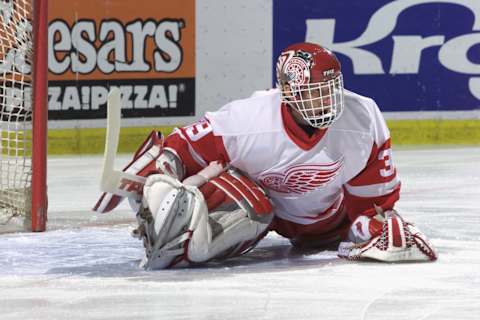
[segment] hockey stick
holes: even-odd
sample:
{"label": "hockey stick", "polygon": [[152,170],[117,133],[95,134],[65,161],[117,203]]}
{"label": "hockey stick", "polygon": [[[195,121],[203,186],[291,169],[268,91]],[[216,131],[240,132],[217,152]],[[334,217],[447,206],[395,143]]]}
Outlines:
{"label": "hockey stick", "polygon": [[140,201],[141,195],[139,191],[145,183],[146,178],[114,169],[114,163],[118,148],[121,120],[121,107],[120,92],[118,88],[113,88],[109,94],[107,104],[107,122],[106,139],[104,153],[103,169],[100,184],[100,189],[105,192],[111,193],[120,196],[133,198]]}

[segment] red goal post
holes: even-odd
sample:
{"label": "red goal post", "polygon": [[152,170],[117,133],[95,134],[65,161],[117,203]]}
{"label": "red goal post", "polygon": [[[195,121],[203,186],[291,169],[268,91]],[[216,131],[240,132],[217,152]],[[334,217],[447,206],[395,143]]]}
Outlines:
{"label": "red goal post", "polygon": [[33,84],[32,93],[33,109],[32,140],[33,144],[32,151],[32,209],[31,213],[32,226],[31,224],[32,231],[45,231],[46,227],[47,213],[47,186],[46,182],[47,178],[46,174],[47,168],[47,135],[48,113],[48,10],[48,0],[34,0],[33,31]]}
{"label": "red goal post", "polygon": [[45,231],[47,218],[47,133],[48,109],[48,0],[13,0],[8,2],[0,2],[0,157],[0,230],[12,220],[22,220],[24,229],[34,231]]}

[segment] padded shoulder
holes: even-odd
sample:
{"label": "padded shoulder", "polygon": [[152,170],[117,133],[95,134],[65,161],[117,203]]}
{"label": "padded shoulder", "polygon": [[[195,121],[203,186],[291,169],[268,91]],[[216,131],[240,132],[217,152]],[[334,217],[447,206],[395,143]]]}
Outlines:
{"label": "padded shoulder", "polygon": [[389,137],[389,132],[384,119],[376,103],[373,99],[363,96],[348,90],[345,90],[345,109],[343,115],[333,126],[336,130],[342,130],[355,131],[371,135],[373,140],[380,143]]}
{"label": "padded shoulder", "polygon": [[282,130],[281,124],[280,101],[280,92],[276,89],[261,91],[255,92],[251,97],[244,99],[233,101],[224,106],[219,110],[215,112],[207,112],[205,116],[210,122],[215,135],[228,136],[235,136],[249,134],[256,134],[268,132],[273,132]]}

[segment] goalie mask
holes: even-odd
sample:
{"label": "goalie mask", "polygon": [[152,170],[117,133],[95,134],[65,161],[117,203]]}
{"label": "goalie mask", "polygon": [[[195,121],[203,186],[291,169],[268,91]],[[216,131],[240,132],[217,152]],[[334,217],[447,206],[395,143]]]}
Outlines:
{"label": "goalie mask", "polygon": [[277,85],[282,93],[282,102],[289,104],[292,107],[313,127],[318,128],[326,128],[333,124],[342,114],[344,106],[344,92],[343,81],[340,64],[335,55],[330,51],[315,44],[307,43],[298,43],[290,46],[282,51],[278,59],[276,67],[277,79]]}

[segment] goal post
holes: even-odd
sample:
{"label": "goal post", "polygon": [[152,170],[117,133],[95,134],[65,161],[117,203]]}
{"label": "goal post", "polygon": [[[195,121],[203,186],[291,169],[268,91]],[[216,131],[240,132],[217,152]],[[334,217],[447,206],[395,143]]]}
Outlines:
{"label": "goal post", "polygon": [[0,158],[0,233],[11,222],[22,225],[21,230],[42,231],[46,230],[47,210],[47,187],[46,183],[47,157],[48,88],[48,0],[14,0],[8,1],[0,0]]}
{"label": "goal post", "polygon": [[31,225],[32,231],[45,231],[46,227],[47,213],[47,178],[46,174],[47,168],[47,135],[48,113],[48,10],[48,0],[33,0],[33,78],[32,99],[33,103],[32,136],[32,198]]}

